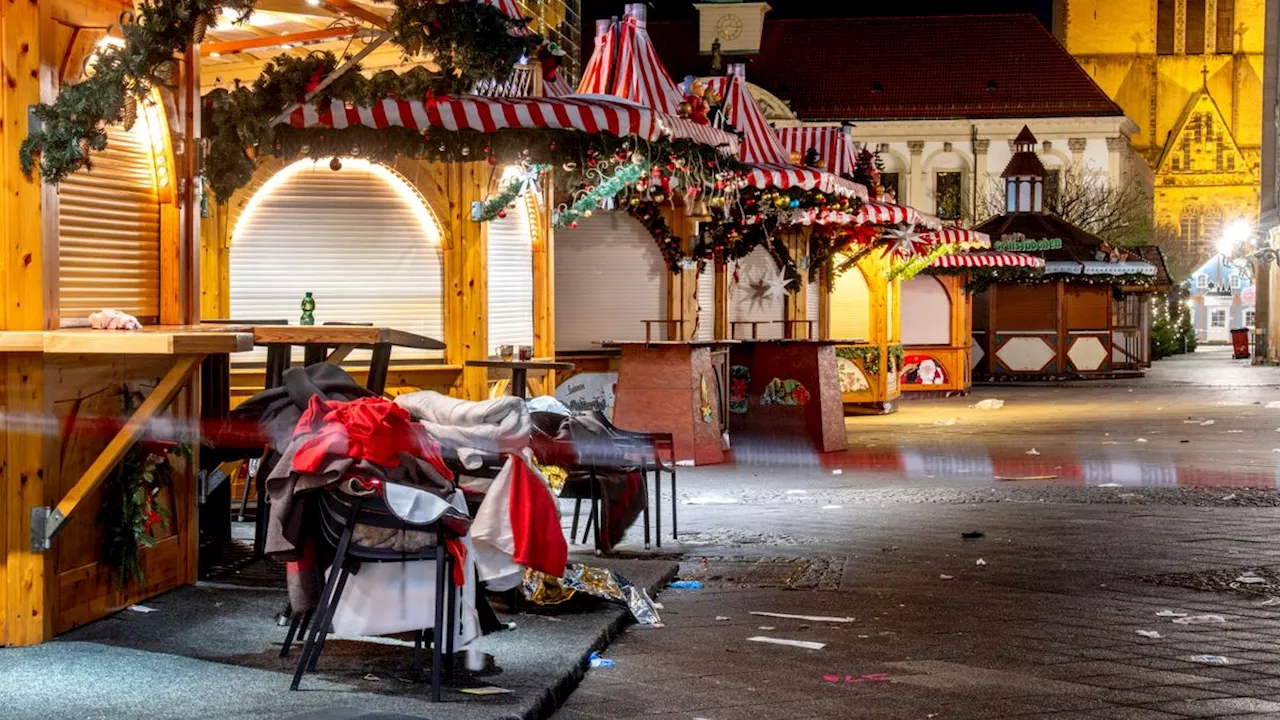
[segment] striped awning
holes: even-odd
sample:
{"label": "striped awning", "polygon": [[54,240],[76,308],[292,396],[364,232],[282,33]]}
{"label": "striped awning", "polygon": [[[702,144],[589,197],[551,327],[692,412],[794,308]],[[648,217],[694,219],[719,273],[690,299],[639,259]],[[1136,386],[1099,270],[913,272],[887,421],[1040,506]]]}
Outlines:
{"label": "striped awning", "polygon": [[677,86],[665,70],[652,45],[643,21],[630,14],[615,22],[601,21],[597,26],[594,51],[585,68],[577,91],[582,94],[617,96],[673,116],[677,114],[683,98]]}
{"label": "striped awning", "polygon": [[[515,0],[476,0],[479,4],[492,6],[511,18],[524,21],[525,17],[520,11],[516,4]],[[527,35],[533,32],[529,27],[525,26],[511,33],[513,35]]]}
{"label": "striped awning", "polygon": [[816,150],[827,171],[837,175],[853,175],[856,164],[856,155],[852,140],[847,129],[841,126],[802,126],[776,128],[775,131],[783,148],[789,153],[798,153],[802,160],[810,149]]}
{"label": "striped awning", "polygon": [[286,122],[296,128],[344,128],[358,126],[376,128],[401,127],[419,131],[436,128],[452,131],[467,130],[490,133],[508,129],[553,129],[637,137],[651,141],[661,138],[688,139],[719,148],[725,155],[738,152],[738,139],[730,134],[614,98],[572,96],[555,98],[495,97],[461,96],[441,98],[431,103],[387,98],[369,107],[352,106],[336,99],[326,104],[306,104],[289,115]]}
{"label": "striped awning", "polygon": [[727,75],[722,78],[712,78],[711,85],[723,96],[725,120],[743,135],[740,159],[752,167],[747,177],[749,185],[762,189],[800,188],[867,200],[868,193],[865,187],[820,169],[795,166],[790,161],[790,154],[784,148],[750,94],[742,64],[731,64]]}
{"label": "striped awning", "polygon": [[931,267],[940,268],[1014,267],[1041,268],[1045,267],[1045,261],[1038,256],[1022,253],[994,251],[978,251],[939,256],[932,261]]}
{"label": "striped awning", "polygon": [[543,83],[543,94],[547,97],[561,97],[575,93],[574,88],[567,83],[558,73],[556,79],[552,81]]}
{"label": "striped awning", "polygon": [[921,235],[931,245],[956,245],[968,249],[989,249],[992,244],[987,234],[973,230],[953,227],[947,227],[939,230],[934,230]]}

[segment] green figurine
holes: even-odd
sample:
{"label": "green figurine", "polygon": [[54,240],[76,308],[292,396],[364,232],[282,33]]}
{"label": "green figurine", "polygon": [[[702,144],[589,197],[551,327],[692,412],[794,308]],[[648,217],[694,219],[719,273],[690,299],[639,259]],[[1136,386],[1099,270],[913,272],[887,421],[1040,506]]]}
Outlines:
{"label": "green figurine", "polygon": [[301,304],[302,313],[299,325],[315,325],[315,320],[314,315],[315,301],[311,292],[306,292]]}

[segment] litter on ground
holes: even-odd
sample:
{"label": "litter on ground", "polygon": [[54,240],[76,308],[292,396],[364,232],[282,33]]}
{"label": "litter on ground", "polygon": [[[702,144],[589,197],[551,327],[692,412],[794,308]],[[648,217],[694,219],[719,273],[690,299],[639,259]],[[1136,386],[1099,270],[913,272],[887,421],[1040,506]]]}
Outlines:
{"label": "litter on ground", "polygon": [[841,475],[843,474],[843,470],[838,468],[833,470],[832,471],[832,475]]}
{"label": "litter on ground", "polygon": [[459,689],[461,693],[484,696],[489,695],[508,694],[512,692],[511,690],[496,686],[484,686],[486,687],[468,688]]}
{"label": "litter on ground", "polygon": [[827,510],[841,509],[843,507],[840,505],[825,505],[820,509]]}
{"label": "litter on ground", "polygon": [[132,611],[145,614],[157,611],[156,609],[148,606],[142,605],[131,605],[128,609]]}
{"label": "litter on ground", "polygon": [[845,617],[823,616],[791,614],[761,611],[750,611],[751,615],[757,616],[779,618],[784,619],[803,620],[813,622],[822,622],[845,623],[855,622],[857,618],[851,617]]}
{"label": "litter on ground", "polygon": [[728,616],[716,616],[715,619],[717,621],[729,621],[731,618]]}
{"label": "litter on ground", "polygon": [[758,626],[757,630],[766,631],[772,631],[776,629],[776,627],[774,626]]}
{"label": "litter on ground", "polygon": [[1138,630],[1135,634],[1151,639],[1160,639],[1163,637],[1158,631],[1148,630]]}
{"label": "litter on ground", "polygon": [[672,589],[702,589],[704,584],[700,581],[677,580],[671,583],[669,587]]}
{"label": "litter on ground", "polygon": [[615,661],[601,657],[598,652],[593,651],[588,658],[590,667],[595,668],[602,668],[615,667],[616,665]]}
{"label": "litter on ground", "polygon": [[1134,441],[1137,443],[1146,443],[1149,441],[1145,438],[1138,438]]}
{"label": "litter on ground", "polygon": [[1210,426],[1215,424],[1215,421],[1211,419],[1203,421],[1199,424],[1202,426]]}
{"label": "litter on ground", "polygon": [[964,539],[978,539],[983,537],[986,535],[980,531],[970,531],[961,533],[961,537]]}
{"label": "litter on ground", "polygon": [[1210,655],[1198,655],[1190,657],[1190,661],[1200,663],[1214,665],[1227,665],[1231,663],[1228,658],[1222,656]]}
{"label": "litter on ground", "polygon": [[1176,624],[1188,625],[1203,624],[1222,624],[1227,622],[1224,616],[1212,614],[1197,615],[1174,618],[1172,622]]}
{"label": "litter on ground", "polygon": [[1156,613],[1156,617],[1184,617],[1188,616],[1188,613],[1175,611],[1171,610],[1163,610]]}
{"label": "litter on ground", "polygon": [[949,580],[954,579],[954,576],[949,575],[945,574],[940,574],[939,578],[942,580]]}
{"label": "litter on ground", "polygon": [[942,419],[933,421],[933,425],[938,426],[952,426],[957,423],[957,419],[951,419],[941,420]]}
{"label": "litter on ground", "polygon": [[970,406],[971,409],[986,410],[993,410],[1002,408],[1005,403],[1003,400],[997,399],[985,399]]}
{"label": "litter on ground", "polygon": [[987,563],[984,559],[980,558],[978,559],[977,559],[975,564],[980,567],[988,565],[987,564]]}
{"label": "litter on ground", "polygon": [[774,638],[763,636],[755,636],[748,638],[748,641],[787,646],[813,650],[819,650],[825,648],[825,643],[809,641]]}
{"label": "litter on ground", "polygon": [[1235,579],[1235,582],[1245,584],[1263,584],[1268,583],[1266,579],[1250,573],[1245,573]]}
{"label": "litter on ground", "polygon": [[1029,455],[1036,456],[1040,455],[1040,452],[1034,448],[1032,448],[1028,450],[1025,454]]}

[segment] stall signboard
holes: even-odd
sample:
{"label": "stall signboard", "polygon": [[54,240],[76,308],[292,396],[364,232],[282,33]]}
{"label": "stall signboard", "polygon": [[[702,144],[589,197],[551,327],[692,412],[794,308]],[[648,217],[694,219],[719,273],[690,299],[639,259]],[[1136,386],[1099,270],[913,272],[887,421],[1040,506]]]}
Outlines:
{"label": "stall signboard", "polygon": [[993,249],[997,251],[1020,252],[1031,252],[1063,249],[1063,239],[1055,238],[1029,239],[1020,233],[1003,234],[1000,239],[993,243]]}
{"label": "stall signboard", "polygon": [[614,410],[618,377],[617,372],[578,373],[563,382],[556,388],[555,397],[574,412],[584,412],[599,411],[612,418]]}

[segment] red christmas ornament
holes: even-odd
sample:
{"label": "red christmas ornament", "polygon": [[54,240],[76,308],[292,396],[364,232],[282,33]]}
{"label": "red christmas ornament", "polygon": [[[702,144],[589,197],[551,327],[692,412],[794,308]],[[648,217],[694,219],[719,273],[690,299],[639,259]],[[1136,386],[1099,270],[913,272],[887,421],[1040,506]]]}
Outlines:
{"label": "red christmas ornament", "polygon": [[569,225],[570,228],[575,228],[577,227],[577,223],[576,221],[572,221]]}
{"label": "red christmas ornament", "polygon": [[486,159],[487,164],[491,166],[496,166],[497,160],[495,156],[489,155]]}
{"label": "red christmas ornament", "polygon": [[505,218],[507,215],[506,209],[504,208],[498,210],[497,215],[498,218]]}

